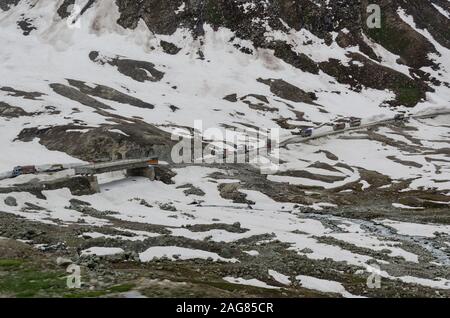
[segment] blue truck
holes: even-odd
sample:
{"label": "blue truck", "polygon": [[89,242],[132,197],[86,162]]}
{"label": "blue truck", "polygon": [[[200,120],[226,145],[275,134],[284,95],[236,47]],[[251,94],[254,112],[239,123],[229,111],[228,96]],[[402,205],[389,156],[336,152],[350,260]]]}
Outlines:
{"label": "blue truck", "polygon": [[35,166],[15,166],[12,172],[12,178],[15,178],[21,175],[30,174],[35,174],[37,171]]}

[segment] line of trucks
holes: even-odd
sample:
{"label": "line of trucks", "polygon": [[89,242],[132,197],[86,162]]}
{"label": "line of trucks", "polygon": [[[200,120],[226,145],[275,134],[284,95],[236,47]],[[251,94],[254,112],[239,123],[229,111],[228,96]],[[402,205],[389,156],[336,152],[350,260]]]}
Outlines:
{"label": "line of trucks", "polygon": [[[27,166],[17,166],[13,168],[12,172],[10,177],[13,178],[20,177],[18,176],[24,175],[35,174],[41,171],[36,166],[32,165],[29,165]],[[55,164],[45,168],[45,172],[56,172],[64,170],[65,168],[64,166],[59,164]]]}
{"label": "line of trucks", "polygon": [[[361,126],[362,124],[362,118],[350,117],[351,118],[342,119],[335,121],[337,122],[326,124],[326,126],[332,126],[334,131],[342,131],[346,129],[348,124],[350,128],[356,128]],[[302,137],[307,138],[312,137],[312,136],[314,132],[314,128],[304,128],[293,132],[293,135],[298,135]],[[401,113],[399,113],[394,116],[393,120],[397,122],[402,122],[406,120],[406,118],[405,114]]]}
{"label": "line of trucks", "polygon": [[[362,123],[361,118],[352,117],[344,119],[341,119],[333,123],[327,124],[328,126],[332,126],[334,131],[340,131],[345,130],[348,123],[351,128],[361,127]],[[38,167],[31,165],[27,166],[17,166],[13,168],[12,172],[8,174],[7,178],[15,178],[19,176],[24,175],[35,174],[39,172]],[[314,128],[304,128],[292,133],[295,135],[299,135],[302,137],[307,138],[312,137],[314,132]],[[65,169],[64,165],[56,164],[45,168],[45,172],[57,172]],[[393,120],[396,122],[404,122],[407,118],[404,113],[399,113],[394,116]],[[247,153],[252,149],[247,145],[237,147],[239,148],[234,149],[239,153]],[[221,155],[225,158],[229,151],[225,151],[213,151],[213,154],[217,155]],[[153,161],[149,161],[149,164],[158,164],[157,158]],[[271,147],[271,141],[269,140],[266,146],[270,149]]]}
{"label": "line of trucks", "polygon": [[60,171],[65,169],[62,165],[53,165],[49,166],[44,169],[37,167],[33,165],[28,165],[26,166],[17,166],[15,167],[10,171],[4,173],[0,173],[0,180],[16,178],[22,175],[26,175],[35,174],[45,171],[46,172],[55,172]]}

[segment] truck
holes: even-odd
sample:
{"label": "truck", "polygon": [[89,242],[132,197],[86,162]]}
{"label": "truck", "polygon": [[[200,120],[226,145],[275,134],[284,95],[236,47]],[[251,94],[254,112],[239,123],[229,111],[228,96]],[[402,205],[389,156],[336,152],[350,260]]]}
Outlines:
{"label": "truck", "polygon": [[12,172],[12,178],[15,178],[21,175],[31,174],[35,174],[37,171],[35,166],[15,166]]}
{"label": "truck", "polygon": [[307,129],[302,129],[300,132],[300,136],[304,137],[305,138],[311,137],[313,133],[313,129],[311,128],[305,128]]}
{"label": "truck", "polygon": [[354,128],[356,127],[360,127],[362,123],[362,120],[360,118],[352,117],[351,116],[349,123],[350,121],[350,127]]}
{"label": "truck", "polygon": [[346,127],[346,123],[344,122],[338,122],[340,123],[335,123],[333,126],[333,130],[336,131],[341,131],[345,129]]}
{"label": "truck", "polygon": [[65,169],[64,166],[65,165],[59,164],[54,164],[49,167],[43,170],[46,172],[52,173],[55,172],[63,171]]}
{"label": "truck", "polygon": [[149,165],[159,165],[159,158],[154,157],[156,158],[151,158],[147,161]]}
{"label": "truck", "polygon": [[406,121],[404,120],[406,119],[405,114],[401,113],[400,113],[398,114],[397,114],[394,116],[394,120],[398,122]]}
{"label": "truck", "polygon": [[303,128],[305,129],[300,129],[294,132],[293,131],[293,135],[298,135],[305,138],[310,137],[311,137],[313,133],[313,129],[311,128]]}

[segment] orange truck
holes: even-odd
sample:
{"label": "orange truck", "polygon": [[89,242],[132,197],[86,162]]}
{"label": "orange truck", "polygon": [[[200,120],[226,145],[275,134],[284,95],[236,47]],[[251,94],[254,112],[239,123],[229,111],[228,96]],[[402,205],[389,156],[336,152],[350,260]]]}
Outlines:
{"label": "orange truck", "polygon": [[148,159],[148,164],[151,165],[159,165],[159,161],[158,158],[154,158],[149,160]]}

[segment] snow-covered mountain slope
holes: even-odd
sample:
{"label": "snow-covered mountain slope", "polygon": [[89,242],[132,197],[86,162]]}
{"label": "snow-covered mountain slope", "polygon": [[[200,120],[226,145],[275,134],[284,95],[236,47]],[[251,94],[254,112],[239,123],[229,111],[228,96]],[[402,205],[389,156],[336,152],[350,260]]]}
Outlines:
{"label": "snow-covered mountain slope", "polygon": [[[197,119],[203,121],[203,128],[280,129],[281,140],[290,140],[299,129],[313,127],[318,134],[333,129],[325,125],[351,117],[361,118],[364,124],[392,118],[400,112],[415,114],[441,112],[450,107],[450,2],[446,0],[372,0],[381,7],[381,28],[371,29],[366,25],[368,1],[275,0],[259,1],[204,0],[140,1],[118,0],[0,0],[0,146],[0,173],[18,166],[139,158],[156,155],[167,164],[161,181],[151,182],[142,178],[126,178],[119,173],[100,176],[101,194],[78,196],[67,188],[59,189],[51,180],[73,174],[73,170],[49,175],[27,175],[0,181],[0,236],[29,241],[30,245],[70,257],[99,251],[102,255],[124,251],[124,259],[149,263],[145,269],[152,269],[152,259],[166,255],[169,259],[189,261],[178,266],[201,267],[215,284],[223,283],[251,285],[303,297],[313,290],[327,295],[360,296],[448,296],[449,285],[450,115],[398,123],[390,122],[311,141],[288,144],[280,150],[280,170],[267,177],[252,165],[171,165],[172,132],[181,128],[192,130]],[[385,289],[367,288],[366,276],[377,264]],[[156,279],[165,280],[171,274],[158,272]],[[67,248],[51,249],[63,240]],[[22,228],[34,228],[31,235]],[[190,264],[189,259],[204,259]],[[244,289],[242,297],[252,292]]]}
{"label": "snow-covered mountain slope", "polygon": [[[193,126],[193,120],[202,119],[206,127],[281,127],[283,136],[291,134],[289,128],[320,125],[342,116],[368,117],[380,115],[392,116],[393,110],[385,105],[400,105],[394,111],[417,104],[413,112],[428,108],[445,106],[449,99],[448,75],[450,57],[445,32],[437,38],[436,31],[419,30],[412,15],[399,7],[395,19],[429,49],[429,54],[421,64],[400,62],[409,58],[409,51],[399,56],[397,51],[376,41],[378,37],[363,29],[364,23],[350,23],[335,3],[325,7],[317,3],[298,1],[297,6],[309,12],[317,21],[311,25],[305,22],[294,23],[295,19],[284,1],[262,2],[214,2],[150,1],[134,4],[124,1],[77,1],[78,11],[70,6],[74,1],[41,1],[15,1],[0,16],[2,48],[2,101],[12,107],[20,107],[31,116],[22,116],[8,127],[9,140],[24,128],[43,128],[62,125],[70,132],[58,135],[70,139],[78,138],[87,149],[92,146],[92,140],[72,131],[82,125],[89,128],[121,126],[126,118],[133,118],[167,131],[176,126]],[[65,145],[51,145],[52,150],[64,151],[80,159],[96,159],[70,150]],[[341,22],[330,23],[329,30],[318,29],[319,19],[327,16]],[[100,133],[117,142],[104,128]],[[192,25],[201,16],[205,24]],[[358,36],[356,45],[347,38]],[[166,140],[166,134],[153,132]],[[73,12],[69,17],[66,11],[72,8]],[[24,92],[35,92],[29,98]],[[116,153],[106,153],[110,157],[116,157]],[[358,11],[360,6],[349,6]]]}

